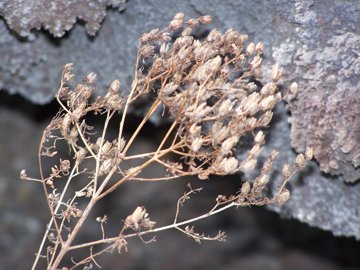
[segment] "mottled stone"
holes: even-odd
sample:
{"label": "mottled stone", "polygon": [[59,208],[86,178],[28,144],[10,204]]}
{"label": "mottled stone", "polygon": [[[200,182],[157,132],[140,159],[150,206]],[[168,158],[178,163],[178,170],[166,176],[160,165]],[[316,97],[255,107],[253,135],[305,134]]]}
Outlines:
{"label": "mottled stone", "polygon": [[50,1],[46,0],[5,0],[0,3],[0,15],[3,16],[9,28],[15,31],[22,37],[27,37],[31,35],[31,30],[36,29],[38,30],[43,28],[51,33],[55,37],[62,37],[65,33],[71,29],[78,19],[84,21],[89,35],[95,35],[99,28],[106,14],[106,7],[109,6],[122,10],[125,6],[125,0],[102,0],[98,1],[86,0],[64,1],[60,0],[54,0]]}
{"label": "mottled stone", "polygon": [[312,1],[299,1],[293,6],[295,7],[293,16],[288,16],[288,21],[291,17],[297,25],[291,35],[279,46],[275,47],[273,54],[275,60],[286,67],[288,73],[287,80],[296,80],[299,84],[299,91],[297,99],[290,103],[289,109],[292,115],[292,122],[291,137],[293,146],[298,152],[303,151],[307,145],[313,147],[315,156],[323,172],[341,176],[342,179],[348,182],[353,182],[360,178],[360,169],[355,159],[360,153],[360,135],[360,76],[360,33],[353,21],[360,21],[360,3],[341,2],[335,1],[320,2]]}

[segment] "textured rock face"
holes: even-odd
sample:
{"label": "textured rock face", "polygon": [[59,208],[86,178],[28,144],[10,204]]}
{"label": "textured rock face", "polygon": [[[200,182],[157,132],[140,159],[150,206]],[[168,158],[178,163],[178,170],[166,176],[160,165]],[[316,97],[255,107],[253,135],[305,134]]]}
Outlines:
{"label": "textured rock face", "polygon": [[[187,16],[212,15],[215,27],[222,31],[229,28],[234,28],[249,35],[251,42],[264,41],[268,63],[276,62],[286,68],[285,86],[295,79],[299,84],[299,95],[289,105],[291,116],[291,131],[288,124],[285,109],[280,110],[276,124],[272,129],[269,138],[270,144],[282,152],[283,161],[294,160],[292,146],[298,151],[303,151],[306,146],[314,146],[317,163],[302,178],[293,182],[291,202],[276,210],[316,226],[332,231],[337,235],[354,236],[360,240],[360,214],[357,209],[360,202],[360,183],[349,185],[344,182],[353,182],[360,176],[360,81],[359,76],[360,70],[360,31],[357,26],[360,19],[360,3],[353,1],[312,1],[308,0],[290,1],[281,0],[261,1],[232,1],[228,3],[219,0],[209,1],[167,1],[165,6],[162,1],[150,1],[130,0],[124,13],[109,9],[96,37],[89,37],[82,26],[77,25],[61,39],[54,39],[46,33],[36,31],[29,35],[29,29],[43,27],[55,35],[59,35],[73,26],[76,16],[88,22],[87,26],[88,33],[95,33],[105,14],[105,7],[113,3],[107,1],[99,2],[84,15],[88,0],[72,2],[75,8],[79,2],[83,4],[81,11],[75,11],[59,19],[62,27],[56,28],[50,12],[42,22],[35,18],[25,16],[28,8],[24,1],[10,1],[0,4],[0,12],[9,26],[26,38],[19,38],[17,34],[10,31],[5,22],[0,20],[0,87],[12,93],[20,93],[33,102],[43,104],[51,100],[56,90],[62,65],[69,62],[75,62],[75,70],[81,77],[92,71],[98,73],[99,94],[115,79],[120,79],[125,87],[131,83],[138,35],[149,30],[166,25],[177,11],[184,12]],[[23,25],[19,17],[27,18],[29,22]],[[30,1],[39,5],[43,1]],[[95,12],[98,17],[89,18]]]}
{"label": "textured rock face", "polygon": [[324,172],[336,175],[341,175],[346,182],[355,182],[360,176],[360,84],[359,76],[360,72],[360,32],[356,27],[355,22],[360,20],[360,11],[354,12],[354,4],[335,1],[320,2],[316,4],[309,1],[300,2],[295,4],[294,19],[298,26],[294,27],[294,31],[287,40],[274,49],[274,57],[277,62],[287,67],[289,74],[287,78],[295,80],[300,83],[302,89],[297,99],[291,103],[290,110],[292,114],[291,138],[293,147],[298,151],[303,151],[307,145],[314,147],[315,157],[320,165],[320,169]]}
{"label": "textured rock face", "polygon": [[100,25],[106,14],[106,7],[109,6],[116,7],[120,10],[124,8],[125,4],[125,0],[105,0],[95,1],[87,0],[65,1],[57,0],[53,1],[41,0],[29,0],[25,1],[21,0],[7,0],[0,2],[0,13],[4,18],[10,29],[16,31],[20,36],[25,37],[29,36],[32,29],[38,29],[43,28],[51,33],[55,37],[59,37],[63,36],[65,32],[71,29],[78,18],[84,22],[89,35],[95,35],[100,26]]}

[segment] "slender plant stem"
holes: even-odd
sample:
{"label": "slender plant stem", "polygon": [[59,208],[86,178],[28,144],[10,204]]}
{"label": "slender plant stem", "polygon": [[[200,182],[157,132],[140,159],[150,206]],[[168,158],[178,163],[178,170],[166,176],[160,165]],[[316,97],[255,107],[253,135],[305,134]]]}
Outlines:
{"label": "slender plant stem", "polygon": [[[125,239],[135,237],[142,236],[148,234],[154,233],[167,230],[172,229],[192,223],[202,219],[208,218],[209,217],[215,215],[228,209],[239,205],[238,203],[232,202],[222,207],[215,210],[202,215],[198,216],[197,217],[180,222],[175,223],[161,227],[145,231],[129,234],[122,236],[121,237]],[[69,250],[73,250],[98,245],[100,244],[113,243],[120,238],[118,237],[113,237],[111,238],[103,239],[73,246],[70,247]]]}

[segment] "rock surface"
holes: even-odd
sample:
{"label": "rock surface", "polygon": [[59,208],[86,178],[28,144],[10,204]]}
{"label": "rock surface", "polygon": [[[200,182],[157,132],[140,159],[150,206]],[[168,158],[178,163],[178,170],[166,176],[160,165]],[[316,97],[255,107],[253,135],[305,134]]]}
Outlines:
{"label": "rock surface", "polygon": [[[290,103],[291,119],[291,131],[287,123],[287,115],[283,107],[269,137],[270,144],[281,151],[284,161],[294,160],[294,155],[291,145],[298,151],[302,151],[306,146],[314,146],[316,162],[303,178],[293,182],[293,195],[291,201],[278,211],[324,229],[330,230],[337,235],[354,236],[360,240],[360,213],[357,208],[360,203],[360,184],[349,185],[344,182],[353,182],[359,178],[360,140],[360,111],[359,71],[360,39],[357,24],[360,20],[360,3],[348,1],[273,0],[269,1],[232,1],[228,3],[218,0],[210,1],[168,1],[166,5],[161,1],[150,1],[130,0],[124,13],[108,9],[106,17],[95,37],[89,37],[82,26],[77,24],[61,39],[55,39],[46,32],[34,31],[28,36],[29,29],[41,27],[41,23],[35,22],[26,27],[16,26],[16,12],[7,4],[0,4],[0,13],[11,27],[21,35],[11,31],[2,19],[0,23],[0,87],[11,93],[19,93],[35,103],[44,104],[51,100],[58,84],[61,66],[69,62],[75,62],[75,72],[82,76],[93,71],[98,74],[99,89],[105,90],[112,80],[120,78],[124,86],[130,86],[135,56],[137,40],[140,34],[154,28],[165,26],[176,12],[181,11],[190,17],[208,14],[213,16],[214,26],[223,31],[229,28],[234,28],[248,35],[253,42],[262,41],[265,45],[268,64],[276,62],[285,67],[287,71],[284,82],[285,86],[295,79],[299,84],[299,92],[297,98]],[[61,35],[51,26],[46,26],[46,22],[42,22],[45,29],[56,35]],[[24,16],[23,5],[19,5],[18,15]],[[88,24],[88,32],[95,32],[99,26],[95,23],[91,31]],[[73,24],[63,24],[62,30],[69,30]],[[331,173],[332,177],[321,172]],[[102,8],[107,5],[104,1]]]}
{"label": "rock surface", "polygon": [[122,10],[125,6],[125,0],[105,0],[95,1],[87,0],[65,1],[57,0],[53,1],[41,0],[29,0],[25,1],[19,0],[7,0],[0,2],[0,13],[4,18],[9,28],[15,31],[22,37],[27,37],[31,35],[31,30],[36,29],[38,30],[42,28],[50,32],[55,37],[62,37],[65,33],[67,31],[71,29],[78,19],[84,21],[88,34],[94,36],[100,27],[100,25],[106,14],[106,7],[109,6]]}

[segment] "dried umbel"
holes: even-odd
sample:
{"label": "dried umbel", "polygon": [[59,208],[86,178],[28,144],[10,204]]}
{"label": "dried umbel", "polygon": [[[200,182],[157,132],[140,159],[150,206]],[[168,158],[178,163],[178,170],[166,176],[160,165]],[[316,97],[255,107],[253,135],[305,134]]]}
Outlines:
{"label": "dried umbel", "polygon": [[[284,186],[295,172],[304,167],[306,162],[312,158],[312,149],[298,156],[294,165],[285,165],[283,169],[283,182],[272,198],[266,197],[263,192],[271,178],[272,165],[278,153],[273,151],[261,168],[258,177],[239,186],[239,192],[231,196],[219,195],[215,201],[215,206],[203,215],[188,221],[177,222],[180,207],[193,194],[201,190],[191,188],[178,200],[176,218],[171,225],[157,228],[144,207],[138,207],[124,220],[117,236],[105,238],[103,224],[112,217],[97,218],[96,222],[101,224],[101,238],[90,242],[73,244],[85,222],[91,222],[89,215],[95,204],[115,190],[126,181],[161,181],[192,175],[204,180],[213,175],[226,175],[253,170],[260,165],[258,160],[265,143],[265,136],[262,130],[270,124],[275,106],[283,97],[276,85],[282,73],[278,66],[274,66],[271,81],[260,86],[263,43],[245,45],[248,37],[230,29],[223,34],[214,29],[201,41],[192,36],[195,27],[212,22],[210,15],[185,21],[184,14],[178,12],[165,30],[156,29],[140,36],[135,76],[129,94],[123,93],[119,80],[112,82],[105,96],[94,98],[96,74],[90,73],[81,83],[71,87],[73,64],[68,64],[64,67],[59,90],[56,97],[61,107],[60,111],[45,130],[39,148],[41,179],[29,178],[23,170],[20,178],[38,181],[42,183],[52,217],[35,260],[34,269],[41,255],[47,257],[48,269],[58,269],[67,253],[83,248],[90,248],[89,256],[74,264],[75,267],[93,262],[95,257],[108,250],[127,250],[127,239],[175,227],[198,242],[202,240],[223,240],[225,236],[222,232],[212,238],[195,232],[193,226],[186,226],[192,221],[208,217],[231,207],[283,203],[290,198],[290,193]],[[131,156],[127,151],[136,143],[138,135],[146,123],[158,108],[162,108],[164,117],[170,124],[159,145],[155,147],[155,151]],[[127,127],[127,114],[133,104],[143,99],[152,101],[143,119],[130,137],[125,140],[124,133]],[[146,178],[140,173],[154,162],[166,168],[167,174]],[[95,115],[105,119],[101,132],[96,132],[88,122],[88,115]],[[82,175],[86,175],[87,182],[72,195],[68,188]],[[70,158],[58,157],[58,143],[66,142],[70,151]],[[42,170],[43,159],[54,159],[55,163],[48,177]],[[117,135],[111,139],[108,130],[110,122],[116,122],[119,126]],[[135,167],[126,167],[126,161],[137,160],[141,164]],[[104,249],[94,255],[92,248],[105,244]],[[246,148],[238,148],[239,142],[252,141]],[[289,94],[294,94],[298,85],[292,84]],[[79,199],[86,202],[86,207],[79,208]],[[91,160],[94,167],[88,167]],[[167,157],[172,153],[172,161]],[[49,247],[44,248],[48,241]]]}

